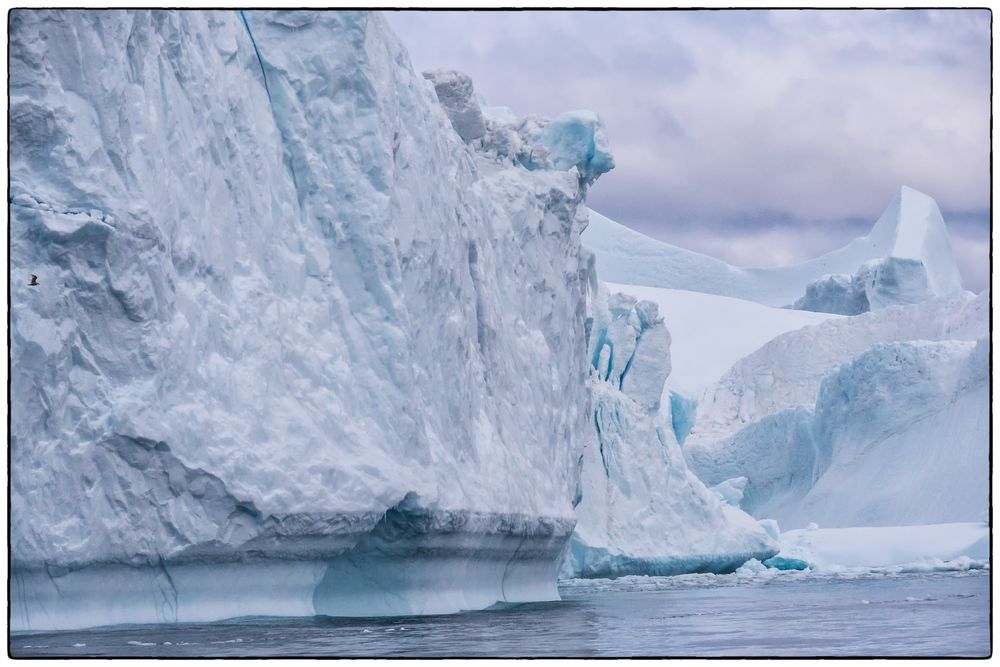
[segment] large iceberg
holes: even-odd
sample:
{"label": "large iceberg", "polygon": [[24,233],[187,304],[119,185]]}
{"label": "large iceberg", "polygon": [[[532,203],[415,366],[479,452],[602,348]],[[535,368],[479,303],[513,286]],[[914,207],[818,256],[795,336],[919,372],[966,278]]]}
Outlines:
{"label": "large iceberg", "polygon": [[[919,263],[926,276],[926,291],[931,296],[948,296],[962,291],[961,279],[945,225],[938,207],[933,198],[904,185],[877,220],[870,233],[837,250],[794,266],[767,268],[738,268],[717,259],[654,240],[595,213],[591,213],[591,222],[583,236],[584,244],[596,254],[602,279],[617,283],[686,290],[739,298],[779,307],[791,304],[802,298],[811,284],[833,275],[854,275],[867,261],[894,258]],[[812,288],[820,291],[831,290],[830,284]],[[916,290],[910,286],[910,298]]]}
{"label": "large iceberg", "polygon": [[[19,631],[116,623],[208,620],[240,615],[434,613],[556,597],[555,574],[573,525],[581,448],[593,428],[588,403],[585,316],[592,266],[580,250],[585,186],[612,165],[601,125],[592,114],[508,124],[489,121],[478,152],[459,138],[431,83],[413,72],[405,52],[377,13],[284,11],[15,11],[10,16],[11,627]],[[508,156],[498,137],[521,151]]]}

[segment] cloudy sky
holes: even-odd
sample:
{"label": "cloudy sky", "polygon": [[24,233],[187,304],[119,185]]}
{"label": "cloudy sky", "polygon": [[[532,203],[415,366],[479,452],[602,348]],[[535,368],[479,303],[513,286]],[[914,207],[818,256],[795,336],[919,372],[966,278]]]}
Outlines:
{"label": "cloudy sky", "polygon": [[587,199],[595,210],[649,235],[745,266],[781,265],[804,260],[864,235],[902,184],[932,194],[942,208],[968,289],[979,290],[988,284],[989,202],[990,22],[986,11],[866,11],[489,12],[385,12],[417,69],[454,68],[472,75],[477,92],[492,104],[508,106],[520,114],[552,115],[579,107],[596,110],[607,125],[618,167],[594,185]]}

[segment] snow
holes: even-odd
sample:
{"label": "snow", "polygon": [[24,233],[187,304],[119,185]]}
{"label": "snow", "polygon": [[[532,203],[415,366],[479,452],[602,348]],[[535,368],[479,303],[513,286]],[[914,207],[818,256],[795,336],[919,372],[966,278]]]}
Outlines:
{"label": "snow", "polygon": [[735,297],[778,307],[790,305],[805,294],[808,285],[826,276],[838,274],[854,275],[865,262],[889,257],[919,260],[926,270],[930,293],[935,296],[950,295],[962,291],[961,280],[943,219],[937,205],[931,197],[904,186],[890,203],[868,234],[835,251],[794,266],[767,268],[739,268],[713,258],[652,239],[593,212],[590,224],[583,236],[584,245],[596,254],[598,267],[602,279],[616,283],[686,290]]}
{"label": "snow", "polygon": [[608,283],[608,290],[623,292],[656,303],[671,333],[671,350],[672,364],[669,383],[672,389],[688,397],[697,398],[737,362],[781,334],[837,317],[827,313],[815,313],[770,307],[746,300],[691,291]]}
{"label": "snow", "polygon": [[[10,17],[11,265],[11,546],[15,585],[11,627],[35,630],[130,621],[206,620],[241,613],[307,614],[344,611],[345,600],[368,613],[444,612],[508,601],[553,599],[560,555],[572,529],[580,452],[593,427],[588,405],[585,317],[593,264],[580,245],[585,187],[612,164],[600,121],[584,114],[493,127],[477,148],[460,141],[431,84],[416,73],[380,14],[312,11],[111,12],[14,11]],[[410,577],[389,577],[392,559],[341,570],[344,554],[365,554],[395,511],[406,518],[396,559],[430,551]],[[524,155],[549,151],[554,158],[528,165],[498,156],[495,136],[512,137]],[[384,582],[383,588],[355,586],[338,598],[338,578]]]}
{"label": "snow", "polygon": [[661,575],[694,572],[730,572],[752,557],[764,559],[774,554],[777,546],[760,525],[745,513],[724,503],[689,471],[671,425],[671,408],[663,388],[671,371],[671,338],[654,303],[619,293],[608,294],[602,285],[592,306],[591,344],[593,365],[589,382],[593,405],[593,436],[584,451],[581,463],[581,499],[576,511],[578,522],[561,573],[561,577],[613,577],[637,574]]}

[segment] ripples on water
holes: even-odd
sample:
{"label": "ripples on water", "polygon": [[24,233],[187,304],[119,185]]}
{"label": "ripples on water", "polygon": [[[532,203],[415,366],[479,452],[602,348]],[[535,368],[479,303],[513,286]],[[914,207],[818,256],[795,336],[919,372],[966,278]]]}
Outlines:
{"label": "ripples on water", "polygon": [[13,656],[438,656],[682,656],[877,655],[989,656],[989,572],[829,577],[789,572],[768,578],[704,575],[677,577],[628,577],[613,581],[572,581],[560,587],[564,600],[444,616],[367,619],[306,618],[302,619],[252,618],[220,623],[119,627],[86,631],[12,636],[9,648]]}

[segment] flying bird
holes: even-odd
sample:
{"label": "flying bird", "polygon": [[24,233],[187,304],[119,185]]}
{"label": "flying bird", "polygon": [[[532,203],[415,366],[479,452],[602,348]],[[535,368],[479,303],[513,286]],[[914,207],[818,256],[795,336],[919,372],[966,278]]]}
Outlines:
{"label": "flying bird", "polygon": [[31,277],[31,281],[28,286],[36,286],[39,284],[36,275],[32,274]]}

